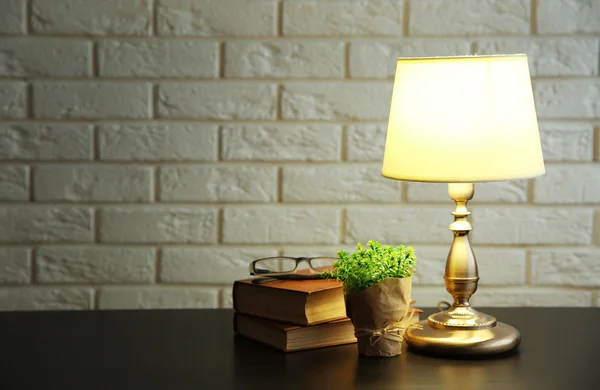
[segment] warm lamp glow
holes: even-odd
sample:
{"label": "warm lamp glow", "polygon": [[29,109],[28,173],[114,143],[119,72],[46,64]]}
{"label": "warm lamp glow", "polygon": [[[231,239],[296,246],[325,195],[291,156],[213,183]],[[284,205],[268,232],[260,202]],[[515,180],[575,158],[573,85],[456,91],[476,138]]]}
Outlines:
{"label": "warm lamp glow", "polygon": [[398,59],[382,171],[383,176],[394,179],[413,181],[469,183],[483,181],[508,180],[534,177],[545,173],[527,59],[527,55],[493,56],[478,56]]}

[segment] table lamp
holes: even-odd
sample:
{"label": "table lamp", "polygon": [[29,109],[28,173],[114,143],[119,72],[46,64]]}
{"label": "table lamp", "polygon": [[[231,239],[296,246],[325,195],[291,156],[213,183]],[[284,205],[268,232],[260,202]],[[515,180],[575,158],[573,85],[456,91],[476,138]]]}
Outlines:
{"label": "table lamp", "polygon": [[454,298],[450,308],[431,315],[419,324],[423,327],[411,327],[404,333],[405,340],[411,349],[427,353],[468,356],[496,355],[516,349],[520,343],[520,334],[514,327],[497,321],[493,316],[475,310],[469,302],[477,287],[479,278],[477,263],[469,241],[470,224],[467,203],[474,196],[474,182],[481,182],[532,178],[545,173],[527,58],[520,55],[472,56],[398,59],[381,175],[395,180],[448,183],[448,194],[455,203],[454,221],[449,228],[455,236],[447,258],[444,278],[446,289]]}

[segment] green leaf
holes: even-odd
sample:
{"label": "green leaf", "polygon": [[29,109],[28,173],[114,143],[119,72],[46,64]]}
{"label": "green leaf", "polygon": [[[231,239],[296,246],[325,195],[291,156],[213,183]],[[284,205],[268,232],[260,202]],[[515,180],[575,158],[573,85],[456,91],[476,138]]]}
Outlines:
{"label": "green leaf", "polygon": [[356,247],[357,249],[354,253],[349,253],[345,251],[338,251],[338,260],[334,263],[332,272],[326,271],[321,274],[322,278],[335,279],[343,283],[345,292],[347,294],[361,291],[387,278],[403,278],[412,276],[415,270],[416,262],[417,258],[413,247],[401,245],[394,247],[387,245],[381,245],[378,241],[369,240],[365,249],[359,242]]}

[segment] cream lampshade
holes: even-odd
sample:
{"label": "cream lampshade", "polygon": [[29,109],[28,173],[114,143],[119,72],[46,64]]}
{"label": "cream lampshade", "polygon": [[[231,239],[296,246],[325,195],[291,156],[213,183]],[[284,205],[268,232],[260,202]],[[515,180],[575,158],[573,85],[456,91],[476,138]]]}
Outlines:
{"label": "cream lampshade", "polygon": [[474,182],[521,179],[543,175],[545,171],[528,66],[527,55],[476,56],[398,59],[382,171],[383,176],[399,180],[449,183],[448,190],[451,199],[455,201],[454,222],[450,225],[454,238],[447,260],[444,278],[447,291],[453,296],[453,302],[449,308],[432,315],[418,327],[406,329],[405,340],[412,349],[447,355],[492,355],[514,350],[520,345],[520,334],[516,329],[472,308],[469,301],[476,290],[479,278],[477,264],[468,236],[472,228],[468,218],[467,202],[474,196]]}
{"label": "cream lampshade", "polygon": [[385,177],[402,180],[432,182],[471,182],[505,180],[534,177],[545,173],[526,54],[506,56],[479,56],[399,59],[396,73],[388,127],[382,173]]}

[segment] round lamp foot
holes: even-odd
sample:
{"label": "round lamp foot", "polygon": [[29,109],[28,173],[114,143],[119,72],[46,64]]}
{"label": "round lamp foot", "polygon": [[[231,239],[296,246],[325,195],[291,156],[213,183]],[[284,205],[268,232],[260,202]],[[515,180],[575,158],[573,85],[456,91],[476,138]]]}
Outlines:
{"label": "round lamp foot", "polygon": [[520,334],[517,329],[504,323],[498,322],[494,327],[483,329],[439,329],[431,327],[427,320],[418,322],[423,328],[412,327],[406,330],[404,337],[409,349],[420,353],[454,357],[480,357],[505,354],[517,349],[520,343]]}

